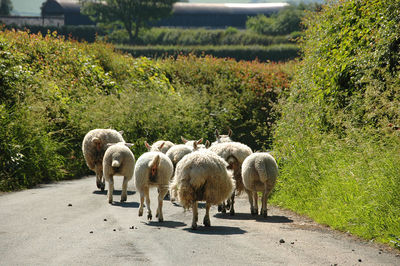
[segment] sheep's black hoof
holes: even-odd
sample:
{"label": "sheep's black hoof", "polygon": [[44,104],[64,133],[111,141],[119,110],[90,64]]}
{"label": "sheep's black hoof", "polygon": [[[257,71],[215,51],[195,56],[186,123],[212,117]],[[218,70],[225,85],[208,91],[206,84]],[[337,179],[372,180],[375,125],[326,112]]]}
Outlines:
{"label": "sheep's black hoof", "polygon": [[164,221],[163,218],[158,218],[159,223],[160,222],[163,222]]}
{"label": "sheep's black hoof", "polygon": [[[265,211],[262,211],[262,214],[264,218],[267,218],[268,217],[267,210],[263,210]],[[260,214],[261,214],[261,213],[260,212]]]}
{"label": "sheep's black hoof", "polygon": [[251,215],[254,216],[258,215],[258,210],[254,209],[251,209]]}
{"label": "sheep's black hoof", "polygon": [[120,203],[121,202],[126,202],[127,201],[127,197],[121,197]]}
{"label": "sheep's black hoof", "polygon": [[222,211],[222,213],[226,213],[226,210],[223,206],[222,209],[221,213]]}
{"label": "sheep's black hoof", "polygon": [[231,208],[230,211],[230,216],[234,216],[235,214],[235,212],[233,208]]}
{"label": "sheep's black hoof", "polygon": [[204,226],[209,227],[211,226],[210,221],[209,219],[204,218],[203,222]]}
{"label": "sheep's black hoof", "polygon": [[222,212],[223,207],[221,206],[223,205],[218,205],[218,212]]}
{"label": "sheep's black hoof", "polygon": [[152,214],[148,214],[147,217],[148,220],[152,220]]}
{"label": "sheep's black hoof", "polygon": [[192,230],[197,230],[197,224],[192,224],[192,227],[191,225]]}
{"label": "sheep's black hoof", "polygon": [[105,189],[105,184],[103,183],[101,183],[100,186],[101,191],[104,191]]}

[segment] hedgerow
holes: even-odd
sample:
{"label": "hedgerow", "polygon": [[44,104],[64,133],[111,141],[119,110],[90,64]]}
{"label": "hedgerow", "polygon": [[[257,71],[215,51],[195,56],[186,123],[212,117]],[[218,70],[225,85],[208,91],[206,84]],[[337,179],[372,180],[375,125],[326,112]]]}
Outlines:
{"label": "hedgerow", "polygon": [[400,235],[400,174],[400,133],[398,129],[400,124],[400,82],[399,77],[400,47],[400,1],[394,1],[368,0],[370,1],[333,1],[319,14],[308,18],[305,22],[307,29],[301,46],[304,58],[296,73],[288,98],[282,101],[282,118],[277,124],[274,141],[274,151],[280,162],[281,174],[273,201],[278,204],[308,215],[315,220],[341,230],[350,232],[368,239],[391,243],[398,246]]}

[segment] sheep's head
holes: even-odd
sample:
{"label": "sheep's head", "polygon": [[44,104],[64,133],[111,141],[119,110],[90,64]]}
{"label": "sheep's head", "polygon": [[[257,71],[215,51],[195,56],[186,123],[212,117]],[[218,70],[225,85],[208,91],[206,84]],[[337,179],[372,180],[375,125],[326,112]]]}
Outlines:
{"label": "sheep's head", "polygon": [[161,152],[161,151],[165,144],[165,142],[163,142],[159,145],[158,146],[153,144],[154,145],[150,145],[146,142],[148,141],[145,141],[145,145],[149,152],[150,151],[157,151]]}
{"label": "sheep's head", "polygon": [[224,142],[228,142],[232,141],[230,137],[231,137],[233,133],[231,129],[230,128],[227,135],[220,135],[217,129],[216,129],[215,133],[216,141],[217,143]]}

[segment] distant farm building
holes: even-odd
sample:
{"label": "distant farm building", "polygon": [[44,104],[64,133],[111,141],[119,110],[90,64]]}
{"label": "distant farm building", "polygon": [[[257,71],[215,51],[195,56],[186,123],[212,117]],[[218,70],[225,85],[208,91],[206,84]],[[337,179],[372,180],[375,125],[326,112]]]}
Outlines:
{"label": "distant farm building", "polygon": [[[155,23],[156,26],[175,27],[181,27],[188,28],[195,27],[218,28],[225,28],[230,26],[240,28],[245,28],[245,24],[248,17],[255,16],[259,14],[263,14],[267,16],[277,12],[288,4],[286,3],[261,3],[239,4],[211,4],[189,3],[175,3],[173,7],[172,15]],[[47,0],[42,6],[42,17],[64,16],[64,25],[93,25],[94,23],[87,16],[80,14],[80,3],[76,0]]]}
{"label": "distant farm building", "polygon": [[80,13],[81,6],[78,0],[48,0],[43,3],[41,8],[42,12],[42,17],[46,18],[47,17],[54,17],[58,16],[64,18],[64,25],[94,25],[95,23],[91,21],[89,17]]}

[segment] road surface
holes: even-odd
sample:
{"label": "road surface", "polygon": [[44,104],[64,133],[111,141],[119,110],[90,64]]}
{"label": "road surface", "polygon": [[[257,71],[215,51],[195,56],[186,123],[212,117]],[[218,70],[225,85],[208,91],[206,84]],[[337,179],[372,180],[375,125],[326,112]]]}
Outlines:
{"label": "road surface", "polygon": [[[210,213],[211,227],[204,227],[202,224],[205,208],[199,210],[199,229],[190,230],[192,213],[168,201],[164,201],[164,222],[146,221],[146,209],[143,217],[138,217],[139,195],[135,193],[132,182],[129,186],[127,203],[119,203],[122,178],[115,177],[114,205],[108,204],[106,192],[97,191],[94,175],[77,180],[61,182],[15,193],[3,193],[0,197],[0,265],[400,265],[399,252],[361,240],[345,234],[331,230],[308,219],[278,208],[270,206],[268,219],[254,218],[249,214],[249,205],[244,195],[236,199],[236,216],[219,214],[216,207],[212,207]],[[151,192],[151,205],[154,218],[156,210],[156,188]]]}

